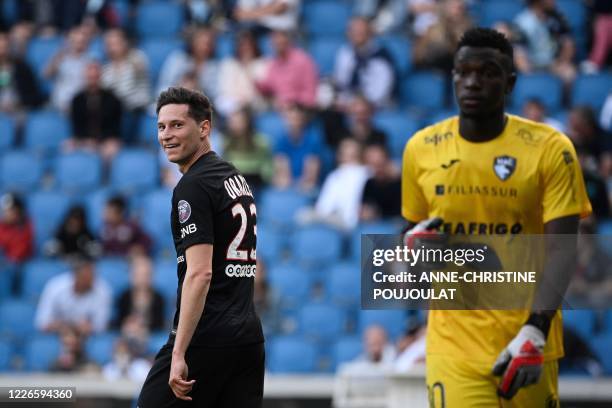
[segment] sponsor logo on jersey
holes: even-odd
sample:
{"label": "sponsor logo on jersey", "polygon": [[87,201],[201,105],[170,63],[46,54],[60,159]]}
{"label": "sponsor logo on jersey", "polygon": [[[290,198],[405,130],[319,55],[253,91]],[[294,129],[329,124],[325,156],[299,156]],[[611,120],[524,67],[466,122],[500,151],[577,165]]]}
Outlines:
{"label": "sponsor logo on jersey", "polygon": [[255,277],[256,271],[256,264],[228,264],[225,269],[225,272],[228,277],[237,278],[246,277],[248,278]]}
{"label": "sponsor logo on jersey", "polygon": [[435,195],[441,196],[442,195],[476,195],[490,197],[517,198],[518,194],[518,190],[516,188],[496,186],[478,185],[445,185],[439,184],[435,186]]}
{"label": "sponsor logo on jersey", "polygon": [[185,236],[193,233],[197,231],[197,227],[195,223],[193,223],[181,228],[181,238],[185,238]]}
{"label": "sponsor logo on jersey", "polygon": [[437,133],[433,135],[425,137],[425,144],[432,144],[436,146],[444,141],[446,141],[454,137],[452,132],[447,132],[442,134]]}
{"label": "sponsor logo on jersey", "polygon": [[523,140],[526,144],[530,145],[535,146],[539,143],[542,138],[542,134],[535,134],[528,130],[523,128],[522,128],[517,131],[516,135]]}
{"label": "sponsor logo on jersey", "polygon": [[228,178],[224,181],[224,186],[226,191],[232,200],[233,200],[241,196],[248,196],[253,197],[253,195],[248,184],[242,175],[235,175]]}
{"label": "sponsor logo on jersey", "polygon": [[569,165],[569,164],[573,163],[573,157],[571,153],[567,150],[564,150],[562,153],[564,160],[565,164]]}
{"label": "sponsor logo on jersey", "polygon": [[493,168],[495,173],[501,181],[506,181],[513,174],[516,168],[517,163],[517,159],[510,156],[505,155],[503,156],[499,156],[494,158]]}
{"label": "sponsor logo on jersey", "polygon": [[177,264],[180,263],[184,262],[185,260],[185,259],[184,255],[181,255],[177,257]]}
{"label": "sponsor logo on jersey", "polygon": [[442,229],[444,233],[453,234],[484,235],[495,235],[518,234],[522,231],[523,227],[521,223],[515,223],[511,225],[505,223],[463,222],[458,222],[456,223],[444,223]]}
{"label": "sponsor logo on jersey", "polygon": [[191,214],[191,209],[190,205],[187,201],[183,200],[180,200],[177,207],[178,211],[178,215],[179,221],[181,224],[185,223],[189,218]]}

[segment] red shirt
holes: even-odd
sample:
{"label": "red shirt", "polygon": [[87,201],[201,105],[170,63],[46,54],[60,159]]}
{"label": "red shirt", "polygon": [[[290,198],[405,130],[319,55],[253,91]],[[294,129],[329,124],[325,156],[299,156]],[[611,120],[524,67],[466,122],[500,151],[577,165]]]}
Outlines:
{"label": "red shirt", "polygon": [[31,221],[27,220],[25,222],[16,224],[9,224],[0,222],[0,249],[5,257],[11,261],[16,262],[22,262],[29,258],[33,252],[33,246],[34,236]]}

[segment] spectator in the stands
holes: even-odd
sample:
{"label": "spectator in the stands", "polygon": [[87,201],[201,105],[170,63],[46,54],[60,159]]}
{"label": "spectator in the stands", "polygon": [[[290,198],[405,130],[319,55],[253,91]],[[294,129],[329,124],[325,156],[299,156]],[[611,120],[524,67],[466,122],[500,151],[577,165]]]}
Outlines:
{"label": "spectator in the stands", "polygon": [[120,337],[115,343],[113,351],[112,360],[103,366],[102,371],[103,378],[108,381],[114,381],[126,379],[132,381],[140,383],[144,382],[152,364],[144,357],[144,347],[140,344],[124,337]]}
{"label": "spectator in the stands", "polygon": [[515,24],[504,21],[501,21],[494,24],[493,28],[504,35],[509,40],[513,47],[514,65],[517,71],[522,72],[528,72],[532,70],[527,52],[525,38]]}
{"label": "spectator in the stands", "polygon": [[224,158],[235,165],[245,177],[250,187],[256,190],[270,182],[273,171],[273,159],[271,149],[268,142],[265,137],[255,129],[252,114],[248,108],[242,108],[230,114],[227,120],[227,128],[225,132],[225,137]]}
{"label": "spectator in the stands", "polygon": [[233,15],[235,19],[244,26],[254,30],[255,33],[260,35],[276,30],[289,31],[293,31],[297,29],[298,15],[300,8],[300,0],[237,0]]}
{"label": "spectator in the stands", "polygon": [[101,156],[108,162],[121,148],[120,129],[122,114],[121,103],[114,93],[101,85],[101,69],[98,62],[90,62],[85,69],[86,83],[84,89],[77,93],[72,100],[70,114],[73,132],[73,138],[66,141],[66,149],[71,150],[81,148],[100,152]]}
{"label": "spectator in the stands", "polygon": [[594,217],[589,217],[580,221],[577,245],[576,271],[569,285],[566,297],[570,303],[579,307],[593,308],[606,307],[612,294],[612,260],[609,255],[601,246],[600,242],[610,242],[610,236],[602,236],[598,238],[596,221]]}
{"label": "spectator in the stands", "polygon": [[271,36],[275,55],[268,66],[264,79],[256,83],[257,88],[266,96],[271,98],[277,109],[282,109],[288,105],[297,103],[307,107],[313,107],[316,102],[316,95],[318,83],[318,73],[316,65],[310,55],[295,46],[289,32],[283,31],[274,31]]}
{"label": "spectator in the stands", "polygon": [[242,106],[248,106],[253,109],[259,111],[265,107],[265,101],[257,89],[255,83],[263,79],[268,68],[269,60],[262,55],[256,40],[252,33],[246,31],[238,33],[235,44],[235,55],[225,59],[221,62],[219,72],[219,91],[215,103],[218,111],[225,115]]}
{"label": "spectator in the stands", "polygon": [[609,0],[595,0],[591,2],[591,7],[593,14],[593,21],[592,25],[593,37],[593,41],[588,60],[583,63],[580,67],[587,73],[592,73],[597,72],[605,66],[612,52],[612,2]]}
{"label": "spectator in the stands", "polygon": [[612,132],[612,90],[610,90],[601,110],[600,114],[599,121],[601,128],[607,132]]}
{"label": "spectator in the stands", "polygon": [[593,377],[598,377],[603,374],[604,369],[599,359],[590,347],[588,343],[588,339],[586,339],[576,331],[570,327],[564,325],[563,330],[563,344],[564,356],[559,362],[559,370],[560,374],[576,375],[587,374]]}
{"label": "spectator in the stands", "polygon": [[394,346],[389,341],[387,331],[381,326],[373,325],[366,328],[363,335],[363,353],[359,355],[356,359],[344,364],[341,368],[342,371],[355,372],[360,372],[372,374],[382,374],[393,367],[393,363],[396,357],[396,352]]}
{"label": "spectator in the stands", "polygon": [[35,319],[35,325],[41,331],[54,333],[61,332],[67,327],[75,329],[81,335],[86,336],[90,334],[103,332],[108,326],[112,305],[112,294],[109,285],[101,278],[96,275],[94,262],[86,257],[73,258],[71,265],[72,271],[51,278],[46,284],[40,298]]}
{"label": "spectator in the stands", "polygon": [[432,69],[441,71],[445,73],[450,73],[453,65],[453,57],[455,53],[456,47],[463,33],[472,26],[472,22],[466,9],[466,3],[462,0],[441,0],[438,6],[436,21],[428,26],[426,30],[415,38],[413,49],[413,63],[417,69]]}
{"label": "spectator in the stands", "polygon": [[146,55],[141,51],[131,46],[124,31],[116,27],[107,31],[104,38],[107,56],[109,60],[102,68],[101,82],[104,88],[111,90],[121,101],[124,112],[122,127],[122,137],[125,142],[132,143],[137,132],[139,118],[150,100],[151,96],[150,81],[148,71],[148,63]]}
{"label": "spectator in the stands", "polygon": [[35,108],[41,105],[44,101],[44,97],[34,73],[30,66],[24,60],[12,56],[10,48],[10,42],[7,34],[0,32],[0,112],[6,112],[11,113],[16,112],[24,108]]}
{"label": "spectator in the stands", "polygon": [[130,273],[131,285],[118,297],[117,308],[118,312],[116,324],[117,328],[122,328],[127,325],[137,324],[148,332],[160,330],[164,329],[164,301],[162,296],[152,285],[152,264],[151,259],[145,256],[134,256],[130,262]]}
{"label": "spectator in the stands", "polygon": [[308,123],[308,114],[302,106],[295,104],[284,109],[285,133],[281,135],[280,139],[275,147],[274,167],[275,167],[273,182],[278,188],[286,188],[292,186],[296,186],[304,191],[311,191],[318,184],[321,165],[320,155],[324,148],[322,138],[316,128]]}
{"label": "spectator in the stands", "polygon": [[390,104],[395,80],[394,68],[391,57],[387,50],[375,41],[368,20],[362,17],[354,17],[349,24],[347,35],[350,43],[340,48],[336,55],[333,78],[339,92],[338,101],[339,105],[347,105],[356,94],[362,94],[369,102],[378,107]]}
{"label": "spectator in the stands", "polygon": [[127,207],[125,199],[119,196],[115,196],[110,198],[107,202],[103,214],[104,220],[101,235],[104,256],[125,256],[130,255],[149,254],[151,247],[151,240],[136,221],[129,218],[127,214]]}
{"label": "spectator in the stands", "polygon": [[578,159],[581,165],[587,193],[593,209],[593,216],[598,220],[607,218],[610,214],[610,200],[606,181],[601,175],[601,174],[591,168],[591,165],[593,158],[587,149],[577,146],[576,151]]}
{"label": "spectator in the stands", "polygon": [[66,373],[73,372],[81,372],[93,366],[89,361],[84,346],[84,337],[86,336],[74,327],[69,326],[65,326],[58,330],[61,343],[60,352],[57,358],[51,366],[51,371],[56,372],[62,372]]}
{"label": "spectator in the stands", "polygon": [[547,115],[547,111],[546,106],[542,103],[540,99],[536,98],[531,98],[526,100],[522,107],[522,116],[530,120],[541,123],[545,123],[561,132],[564,132],[565,128],[563,123]]}
{"label": "spectator in the stands", "polygon": [[345,230],[351,230],[357,225],[359,218],[359,212],[364,186],[368,177],[368,169],[362,164],[362,149],[360,144],[355,140],[348,138],[341,141],[337,151],[337,166],[325,179],[314,208],[316,219],[330,224]]}
{"label": "spectator in the stands", "polygon": [[437,11],[438,9],[437,0],[407,0],[407,4],[409,21],[409,33],[415,36],[421,36],[432,24],[436,23],[438,18]]}
{"label": "spectator in the stands", "polygon": [[529,63],[534,71],[545,70],[555,74],[568,84],[573,80],[576,74],[576,67],[573,60],[576,52],[575,42],[571,36],[570,28],[565,18],[557,9],[554,1],[548,0],[526,0],[527,8],[518,15],[514,21],[525,37]]}
{"label": "spectator in the stands", "polygon": [[394,364],[395,371],[405,372],[410,370],[417,365],[425,365],[426,331],[426,325],[420,321],[415,324],[411,325],[407,331],[397,342],[398,354]]}
{"label": "spectator in the stands", "polygon": [[11,193],[3,195],[0,199],[0,204],[2,212],[2,216],[0,220],[0,254],[7,260],[12,263],[22,263],[32,256],[34,244],[34,235],[32,223],[28,215],[22,199],[18,196]]}
{"label": "spectator in the stands", "polygon": [[348,120],[349,136],[365,146],[376,144],[385,146],[387,142],[387,136],[385,132],[375,126],[372,120],[374,112],[374,108],[370,102],[362,95],[356,95],[350,105],[348,112],[349,113]]}
{"label": "spectator in the stands", "polygon": [[373,145],[366,147],[364,153],[364,162],[370,171],[371,177],[366,181],[361,199],[360,220],[368,222],[383,219],[389,219],[400,217],[401,187],[400,173],[398,169],[390,158],[387,149],[381,145]]}
{"label": "spectator in the stands", "polygon": [[93,257],[100,255],[101,247],[88,227],[87,222],[85,209],[79,205],[70,208],[56,232],[54,237],[45,244],[45,252],[51,256],[61,256],[68,257],[76,255],[83,255]]}
{"label": "spectator in the stands", "polygon": [[211,100],[215,100],[218,92],[219,70],[219,64],[215,57],[215,44],[216,40],[215,33],[211,28],[199,28],[192,32],[188,40],[188,45],[186,50],[177,50],[171,53],[165,60],[161,68],[157,88],[157,94],[169,87],[178,85],[187,75],[191,75],[195,77],[199,89],[205,93]]}
{"label": "spectator in the stands", "polygon": [[45,77],[53,80],[53,89],[51,95],[51,102],[53,106],[63,112],[67,112],[73,98],[84,86],[86,82],[86,78],[85,69],[91,59],[87,52],[88,46],[88,38],[85,30],[80,27],[75,27],[68,34],[65,41],[66,43],[60,51],[54,55],[50,62],[46,67],[44,73]]}
{"label": "spectator in the stands", "polygon": [[353,15],[362,16],[372,21],[372,30],[378,34],[397,31],[406,20],[408,13],[408,7],[411,0],[362,0],[358,2],[354,2],[353,11]]}
{"label": "spectator in the stands", "polygon": [[583,167],[595,172],[599,172],[602,176],[606,178],[612,175],[612,146],[607,135],[600,128],[595,113],[591,107],[586,106],[576,106],[570,110],[568,117],[567,130],[567,134],[575,145],[576,149],[581,151],[584,156]]}

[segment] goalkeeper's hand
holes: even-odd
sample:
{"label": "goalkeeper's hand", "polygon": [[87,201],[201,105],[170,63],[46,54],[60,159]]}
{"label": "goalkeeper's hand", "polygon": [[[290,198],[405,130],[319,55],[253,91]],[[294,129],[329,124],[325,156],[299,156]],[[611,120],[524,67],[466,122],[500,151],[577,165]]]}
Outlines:
{"label": "goalkeeper's hand", "polygon": [[500,383],[497,392],[499,396],[506,399],[510,399],[517,393],[520,388],[525,387],[538,382],[542,371],[543,361],[543,351],[546,341],[546,337],[542,330],[535,326],[530,324],[525,324],[516,336],[499,355],[493,367],[493,375],[501,377]]}
{"label": "goalkeeper's hand", "polygon": [[431,239],[435,240],[442,235],[436,230],[442,225],[443,221],[440,217],[435,217],[420,222],[410,229],[405,232],[403,237],[404,245],[411,249],[415,248],[423,240]]}

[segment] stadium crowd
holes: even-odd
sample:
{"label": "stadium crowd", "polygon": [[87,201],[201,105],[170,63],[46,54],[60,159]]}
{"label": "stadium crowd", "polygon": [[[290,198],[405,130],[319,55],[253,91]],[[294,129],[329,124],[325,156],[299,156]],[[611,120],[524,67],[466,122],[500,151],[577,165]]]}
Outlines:
{"label": "stadium crowd", "polygon": [[[365,352],[356,363],[391,363],[403,370],[421,358],[424,323],[421,313],[360,311],[359,233],[400,231],[400,159],[405,142],[415,130],[455,113],[450,84],[453,53],[463,31],[475,25],[492,26],[509,36],[515,47],[515,65],[520,74],[510,111],[555,127],[571,137],[580,158],[595,215],[580,224],[585,235],[580,241],[579,269],[567,297],[578,304],[602,307],[612,294],[610,207],[612,180],[612,3],[604,0],[367,0],[356,2],[337,0],[88,0],[3,1],[0,6],[0,182],[2,217],[0,221],[0,370],[100,370],[109,378],[126,377],[142,380],[148,369],[148,358],[165,340],[174,306],[176,275],[169,224],[170,192],[181,175],[159,152],[153,103],[158,92],[174,84],[204,91],[215,107],[213,147],[245,175],[258,201],[258,263],[255,299],[267,333],[268,369],[277,372],[328,372],[361,354],[363,333]],[[568,311],[564,372],[612,375],[612,358],[604,350],[612,344],[612,310]]]}

